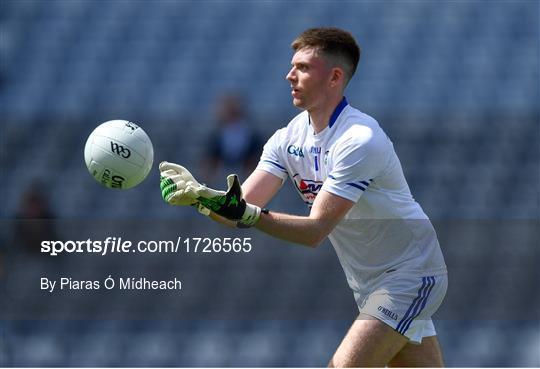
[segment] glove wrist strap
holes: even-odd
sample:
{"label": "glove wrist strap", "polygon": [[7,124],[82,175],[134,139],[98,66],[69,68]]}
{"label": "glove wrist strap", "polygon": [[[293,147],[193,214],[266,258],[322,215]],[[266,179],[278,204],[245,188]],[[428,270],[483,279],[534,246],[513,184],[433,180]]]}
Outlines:
{"label": "glove wrist strap", "polygon": [[255,205],[250,204],[246,202],[246,208],[242,217],[240,221],[243,224],[247,226],[252,226],[257,223],[260,217],[261,212],[261,208]]}

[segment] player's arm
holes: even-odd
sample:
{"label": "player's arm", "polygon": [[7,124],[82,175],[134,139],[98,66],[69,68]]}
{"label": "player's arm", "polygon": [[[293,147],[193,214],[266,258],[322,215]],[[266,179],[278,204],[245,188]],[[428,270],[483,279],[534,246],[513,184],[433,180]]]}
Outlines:
{"label": "player's arm", "polygon": [[264,232],[278,238],[312,247],[315,247],[321,243],[353,206],[354,202],[328,192],[323,190],[317,196],[314,202],[309,216],[298,216],[281,213],[271,212],[267,214],[262,214],[255,227]]}
{"label": "player's arm", "polygon": [[[209,215],[210,211],[229,220],[235,221],[239,226],[246,227],[252,226],[259,220],[261,212],[260,206],[246,202],[237,175],[232,174],[227,177],[227,191],[215,190],[199,183],[185,167],[174,163],[163,162],[159,164],[160,176],[160,187],[163,199],[169,204],[183,206],[188,205],[197,206],[200,212]],[[268,183],[264,183],[267,175],[257,172],[256,176],[249,180],[250,196],[255,196],[255,200],[261,203],[268,201],[274,195],[278,188],[278,180],[273,178],[269,179]],[[257,184],[270,190],[263,195],[254,195],[258,191]]]}
{"label": "player's arm", "polygon": [[264,214],[261,209],[274,195],[281,185],[282,180],[272,174],[261,171],[257,171],[249,177],[245,184],[248,199],[256,203],[246,202],[237,175],[230,175],[227,179],[228,187],[227,191],[220,191],[214,190],[198,183],[187,169],[176,164],[164,162],[160,164],[162,198],[172,205],[196,205],[206,211],[210,210],[215,214],[209,214],[216,220],[226,224],[230,222],[222,222],[220,217],[244,226],[255,226],[264,232],[282,239],[314,247],[322,241],[353,206],[354,202],[323,190],[316,197],[309,216],[298,216],[276,213]]}
{"label": "player's arm", "polygon": [[164,162],[160,164],[161,178],[161,189],[164,200],[173,205],[195,205],[211,211],[216,215],[211,215],[215,221],[220,221],[222,217],[239,225],[246,226],[255,226],[260,230],[273,236],[289,241],[315,247],[328,235],[354,204],[354,202],[323,190],[316,197],[309,216],[297,216],[270,212],[266,214],[260,210],[274,195],[281,185],[282,180],[272,174],[261,171],[256,171],[248,178],[245,185],[248,202],[245,197],[236,175],[230,175],[227,179],[228,186],[227,191],[220,191],[214,190],[198,183],[187,169],[176,164]]}
{"label": "player's arm", "polygon": [[[249,203],[262,208],[268,204],[268,203],[275,195],[281,187],[283,183],[282,179],[264,170],[256,169],[246,180],[242,185],[243,198]],[[220,216],[215,213],[210,211],[208,215],[211,219],[217,222],[230,227],[236,227],[238,222],[232,221]]]}
{"label": "player's arm", "polygon": [[242,185],[243,197],[249,203],[262,207],[266,206],[271,199],[272,199],[281,187],[283,183],[282,179],[264,170],[256,169],[246,180]]}

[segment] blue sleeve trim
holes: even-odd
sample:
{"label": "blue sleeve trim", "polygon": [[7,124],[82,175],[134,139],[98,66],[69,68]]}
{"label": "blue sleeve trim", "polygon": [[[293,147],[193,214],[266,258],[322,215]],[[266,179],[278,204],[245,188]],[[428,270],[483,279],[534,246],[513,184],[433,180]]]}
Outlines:
{"label": "blue sleeve trim", "polygon": [[280,169],[285,172],[287,172],[286,168],[285,168],[277,163],[274,162],[269,160],[264,160],[262,161],[270,163],[274,165]]}
{"label": "blue sleeve trim", "polygon": [[346,183],[346,184],[359,189],[363,191],[367,190],[366,189],[366,188],[359,185],[355,183]]}

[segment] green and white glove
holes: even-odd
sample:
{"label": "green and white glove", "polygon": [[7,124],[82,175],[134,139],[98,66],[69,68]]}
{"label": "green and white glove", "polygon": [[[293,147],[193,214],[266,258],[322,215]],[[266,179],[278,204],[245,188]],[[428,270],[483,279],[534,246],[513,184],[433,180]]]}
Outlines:
{"label": "green and white glove", "polygon": [[163,199],[173,205],[201,205],[219,215],[230,220],[237,221],[243,225],[248,226],[254,225],[260,218],[261,209],[257,206],[248,203],[243,199],[241,186],[237,174],[232,174],[227,177],[227,181],[228,187],[227,191],[220,191],[209,188],[197,182],[187,169],[174,163],[163,162],[159,165],[161,176],[161,181],[160,186]]}
{"label": "green and white glove", "polygon": [[196,205],[197,201],[192,194],[186,193],[186,189],[194,184],[199,187],[200,185],[186,168],[173,163],[163,162],[159,164],[160,176],[160,187],[163,199],[171,205],[182,206]]}

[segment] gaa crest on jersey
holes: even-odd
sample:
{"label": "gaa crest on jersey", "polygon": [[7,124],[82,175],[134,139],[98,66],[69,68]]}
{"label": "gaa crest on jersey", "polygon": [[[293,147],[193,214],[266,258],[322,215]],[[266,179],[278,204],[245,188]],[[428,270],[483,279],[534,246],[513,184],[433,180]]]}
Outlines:
{"label": "gaa crest on jersey", "polygon": [[301,146],[289,145],[287,148],[287,152],[289,155],[296,156],[302,158],[304,158],[304,154]]}
{"label": "gaa crest on jersey", "polygon": [[328,164],[328,160],[329,150],[328,150],[326,151],[325,152],[323,157],[323,161],[324,165],[327,165]]}
{"label": "gaa crest on jersey", "polygon": [[295,186],[297,190],[304,200],[308,204],[312,205],[318,193],[322,187],[323,183],[322,181],[318,181],[306,179],[300,177],[299,173],[296,173],[292,178]]}

